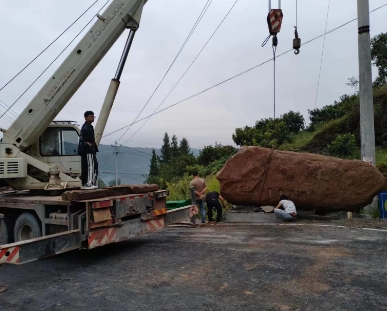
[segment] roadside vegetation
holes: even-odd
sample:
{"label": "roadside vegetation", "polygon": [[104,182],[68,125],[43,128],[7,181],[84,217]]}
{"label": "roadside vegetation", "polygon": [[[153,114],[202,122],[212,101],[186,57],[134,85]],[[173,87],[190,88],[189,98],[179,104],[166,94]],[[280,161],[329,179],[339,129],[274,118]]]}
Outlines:
{"label": "roadside vegetation", "polygon": [[[306,152],[327,155],[347,159],[360,159],[360,118],[358,88],[359,82],[356,77],[351,77],[346,84],[353,88],[353,93],[343,95],[335,102],[320,108],[308,110],[309,120],[308,124],[300,112],[291,111],[275,119],[269,118],[258,120],[255,124],[236,129],[232,136],[233,141],[238,147],[245,146],[259,146],[299,152]],[[236,154],[239,149],[232,146],[225,146],[220,143],[204,147],[197,158],[191,153],[188,140],[184,138],[179,142],[175,134],[170,141],[169,134],[165,132],[162,148],[162,156],[158,157],[154,150],[150,164],[150,171],[146,178],[146,183],[156,183],[170,191],[169,200],[180,200],[189,198],[189,183],[192,178],[192,171],[198,170],[201,176],[206,179],[209,189],[219,191],[219,184],[215,176],[229,158]],[[378,69],[378,75],[375,80],[373,86],[376,156],[376,167],[387,177],[387,33],[383,33],[374,37],[371,42],[371,50],[372,60]]]}

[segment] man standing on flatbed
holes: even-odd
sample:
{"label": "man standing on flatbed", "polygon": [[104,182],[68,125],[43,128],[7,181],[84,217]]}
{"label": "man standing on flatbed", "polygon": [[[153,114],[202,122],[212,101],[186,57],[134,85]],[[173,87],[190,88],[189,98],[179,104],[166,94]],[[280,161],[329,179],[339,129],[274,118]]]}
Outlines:
{"label": "man standing on flatbed", "polygon": [[96,144],[95,139],[94,129],[92,125],[95,119],[93,111],[87,111],[84,113],[85,121],[82,127],[80,135],[78,149],[78,153],[81,157],[81,175],[82,185],[81,189],[90,190],[97,189],[98,164],[96,156],[96,152],[98,152],[98,148]]}

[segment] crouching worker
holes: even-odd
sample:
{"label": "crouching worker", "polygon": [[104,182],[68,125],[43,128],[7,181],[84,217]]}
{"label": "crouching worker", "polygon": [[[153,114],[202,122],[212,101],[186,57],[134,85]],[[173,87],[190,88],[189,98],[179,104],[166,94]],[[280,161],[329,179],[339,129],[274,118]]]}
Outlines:
{"label": "crouching worker", "polygon": [[[222,207],[223,205],[224,208],[224,200],[221,195],[217,192],[215,191],[211,191],[213,192],[208,192],[206,196],[206,203],[208,211],[208,218],[209,222],[213,222],[212,214],[213,216],[212,209],[215,208],[217,212],[216,220],[216,224],[217,223],[221,221],[222,213]],[[219,199],[222,203],[222,206],[220,205]]]}
{"label": "crouching worker", "polygon": [[297,216],[297,213],[296,208],[293,202],[289,200],[288,199],[286,195],[281,195],[279,204],[275,207],[274,212],[276,215],[278,219],[286,221],[287,220],[295,220]]}

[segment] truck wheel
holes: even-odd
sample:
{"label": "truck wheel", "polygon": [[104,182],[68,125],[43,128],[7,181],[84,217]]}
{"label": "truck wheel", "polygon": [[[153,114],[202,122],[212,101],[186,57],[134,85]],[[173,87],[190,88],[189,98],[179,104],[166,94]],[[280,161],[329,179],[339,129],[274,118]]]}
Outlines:
{"label": "truck wheel", "polygon": [[35,217],[32,214],[28,213],[23,213],[17,218],[14,229],[14,236],[15,242],[22,241],[30,239],[39,237],[41,236],[41,232],[39,224]]}
{"label": "truck wheel", "polygon": [[13,214],[9,213],[5,213],[4,216],[5,217],[1,220],[2,222],[1,231],[2,229],[2,239],[0,240],[0,244],[7,244],[15,242],[13,238],[14,226],[16,218]]}

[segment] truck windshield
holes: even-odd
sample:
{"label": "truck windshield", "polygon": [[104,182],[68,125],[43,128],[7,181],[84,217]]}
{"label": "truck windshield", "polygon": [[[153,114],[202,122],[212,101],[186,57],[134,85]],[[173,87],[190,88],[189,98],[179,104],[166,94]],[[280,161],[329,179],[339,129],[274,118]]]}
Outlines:
{"label": "truck windshield", "polygon": [[60,156],[77,155],[78,142],[79,138],[78,134],[76,130],[72,128],[47,128],[40,138],[40,154],[43,156]]}

